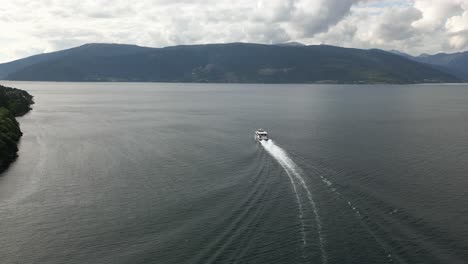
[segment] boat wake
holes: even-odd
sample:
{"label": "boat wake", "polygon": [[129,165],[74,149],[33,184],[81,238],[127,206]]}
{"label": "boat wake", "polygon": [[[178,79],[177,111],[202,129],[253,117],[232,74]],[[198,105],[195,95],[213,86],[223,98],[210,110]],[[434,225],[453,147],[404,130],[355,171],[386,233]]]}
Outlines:
{"label": "boat wake", "polygon": [[290,181],[294,191],[299,210],[299,217],[301,224],[302,241],[304,246],[307,245],[307,238],[305,230],[304,210],[304,206],[298,190],[301,187],[305,192],[307,201],[310,205],[315,219],[321,253],[322,263],[326,264],[328,261],[324,246],[325,246],[325,241],[322,232],[322,225],[316,204],[313,199],[312,194],[305,181],[299,168],[284,150],[276,144],[271,139],[268,141],[261,141],[260,143],[264,148],[280,165],[285,171]]}

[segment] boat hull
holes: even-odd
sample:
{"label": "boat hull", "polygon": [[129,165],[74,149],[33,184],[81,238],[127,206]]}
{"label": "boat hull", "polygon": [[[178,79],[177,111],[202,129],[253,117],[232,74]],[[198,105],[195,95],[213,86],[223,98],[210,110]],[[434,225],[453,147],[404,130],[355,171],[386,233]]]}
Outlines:
{"label": "boat hull", "polygon": [[269,139],[268,134],[265,130],[261,129],[257,129],[259,130],[255,131],[254,137],[256,141],[268,141]]}
{"label": "boat hull", "polygon": [[255,134],[254,139],[259,142],[264,141],[269,141],[269,138],[262,138],[256,135]]}

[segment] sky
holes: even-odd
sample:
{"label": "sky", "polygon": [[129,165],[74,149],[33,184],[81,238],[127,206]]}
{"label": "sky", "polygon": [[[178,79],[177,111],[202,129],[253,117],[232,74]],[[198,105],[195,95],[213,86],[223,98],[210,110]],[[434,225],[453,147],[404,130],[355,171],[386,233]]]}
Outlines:
{"label": "sky", "polygon": [[141,46],[162,47],[183,44],[227,43],[232,42],[249,42],[269,44],[296,41],[306,44],[324,44],[360,48],[378,48],[388,50],[394,49],[416,55],[423,53],[454,52],[468,50],[468,0],[205,0],[143,0],[133,1],[111,0],[0,0],[0,62],[5,62],[37,54],[74,47],[88,43],[115,43],[136,44]]}

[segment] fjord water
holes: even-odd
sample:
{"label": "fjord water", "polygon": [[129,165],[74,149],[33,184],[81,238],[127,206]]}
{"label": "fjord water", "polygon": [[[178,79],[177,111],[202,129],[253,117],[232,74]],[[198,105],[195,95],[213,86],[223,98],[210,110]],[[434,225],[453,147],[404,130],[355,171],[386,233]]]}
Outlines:
{"label": "fjord water", "polygon": [[[19,119],[24,134],[20,144],[19,158],[0,178],[0,263],[467,263],[468,253],[468,85],[246,85],[200,84],[90,83],[14,82],[5,84],[26,90],[36,97],[33,111]],[[260,127],[266,128],[273,140],[259,144],[253,140],[253,131]]]}

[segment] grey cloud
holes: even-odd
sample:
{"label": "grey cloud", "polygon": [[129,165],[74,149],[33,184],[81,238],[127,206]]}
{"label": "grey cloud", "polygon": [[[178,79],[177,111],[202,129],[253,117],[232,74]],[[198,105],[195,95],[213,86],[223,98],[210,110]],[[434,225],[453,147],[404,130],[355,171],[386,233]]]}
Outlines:
{"label": "grey cloud", "polygon": [[297,0],[261,0],[257,2],[256,11],[254,19],[258,21],[263,21],[269,23],[275,23],[288,21],[293,17],[296,10],[296,6]]}
{"label": "grey cloud", "polygon": [[433,1],[415,0],[404,4],[400,1],[386,1],[385,5],[376,1],[370,4],[366,3],[359,3],[351,7],[350,13],[327,31],[316,35],[312,38],[305,38],[303,42],[316,43],[325,43],[350,47],[367,48],[396,49],[416,55],[423,53],[452,52],[459,51],[468,48],[468,36],[462,32],[468,28],[468,0],[437,0]]}
{"label": "grey cloud", "polygon": [[[302,37],[311,37],[318,33],[324,32],[328,30],[330,26],[333,26],[346,16],[349,12],[352,5],[361,1],[357,0],[333,0],[311,1],[307,1],[301,0],[296,3],[297,10],[294,21],[294,26],[302,33]],[[307,8],[312,2],[316,2],[314,8]]]}
{"label": "grey cloud", "polygon": [[468,29],[464,29],[466,30],[461,30],[456,32],[450,33],[450,38],[449,42],[451,47],[453,48],[460,49],[464,49],[468,48]]}
{"label": "grey cloud", "polygon": [[[350,7],[357,0],[276,0],[264,1],[240,0],[236,1],[220,0],[193,1],[143,0],[132,3],[124,0],[107,1],[103,0],[50,0],[49,2],[25,1],[21,4],[15,1],[10,2],[0,10],[2,17],[15,17],[13,22],[6,20],[0,23],[0,27],[8,26],[16,29],[17,41],[22,50],[27,49],[25,35],[29,40],[38,39],[35,43],[45,50],[50,51],[61,48],[67,48],[87,42],[106,42],[135,43],[141,45],[156,46],[218,42],[242,41],[268,43],[284,42],[304,36],[310,37],[319,32],[323,32],[335,24],[348,13]],[[37,12],[26,12],[26,10],[36,10]],[[30,46],[31,51],[37,46]]]}
{"label": "grey cloud", "polygon": [[0,7],[0,27],[4,36],[8,36],[9,41],[3,41],[0,50],[0,62],[26,55],[32,55],[39,50],[50,51],[71,47],[90,42],[132,43],[145,46],[165,46],[169,45],[232,42],[240,41],[249,42],[272,43],[291,41],[300,41],[311,44],[323,43],[350,47],[396,49],[416,53],[423,52],[454,51],[466,48],[468,44],[468,37],[466,33],[468,29],[468,0],[288,0],[204,0],[142,0],[131,2],[123,0],[106,1],[102,0],[63,0],[33,1],[20,0],[16,1],[5,1]]}
{"label": "grey cloud", "polygon": [[401,40],[408,39],[418,34],[418,30],[413,27],[412,23],[422,18],[422,12],[412,7],[410,8],[401,10],[397,9],[391,9],[385,12],[382,18],[381,24],[377,27],[378,36],[385,41],[396,41]]}

